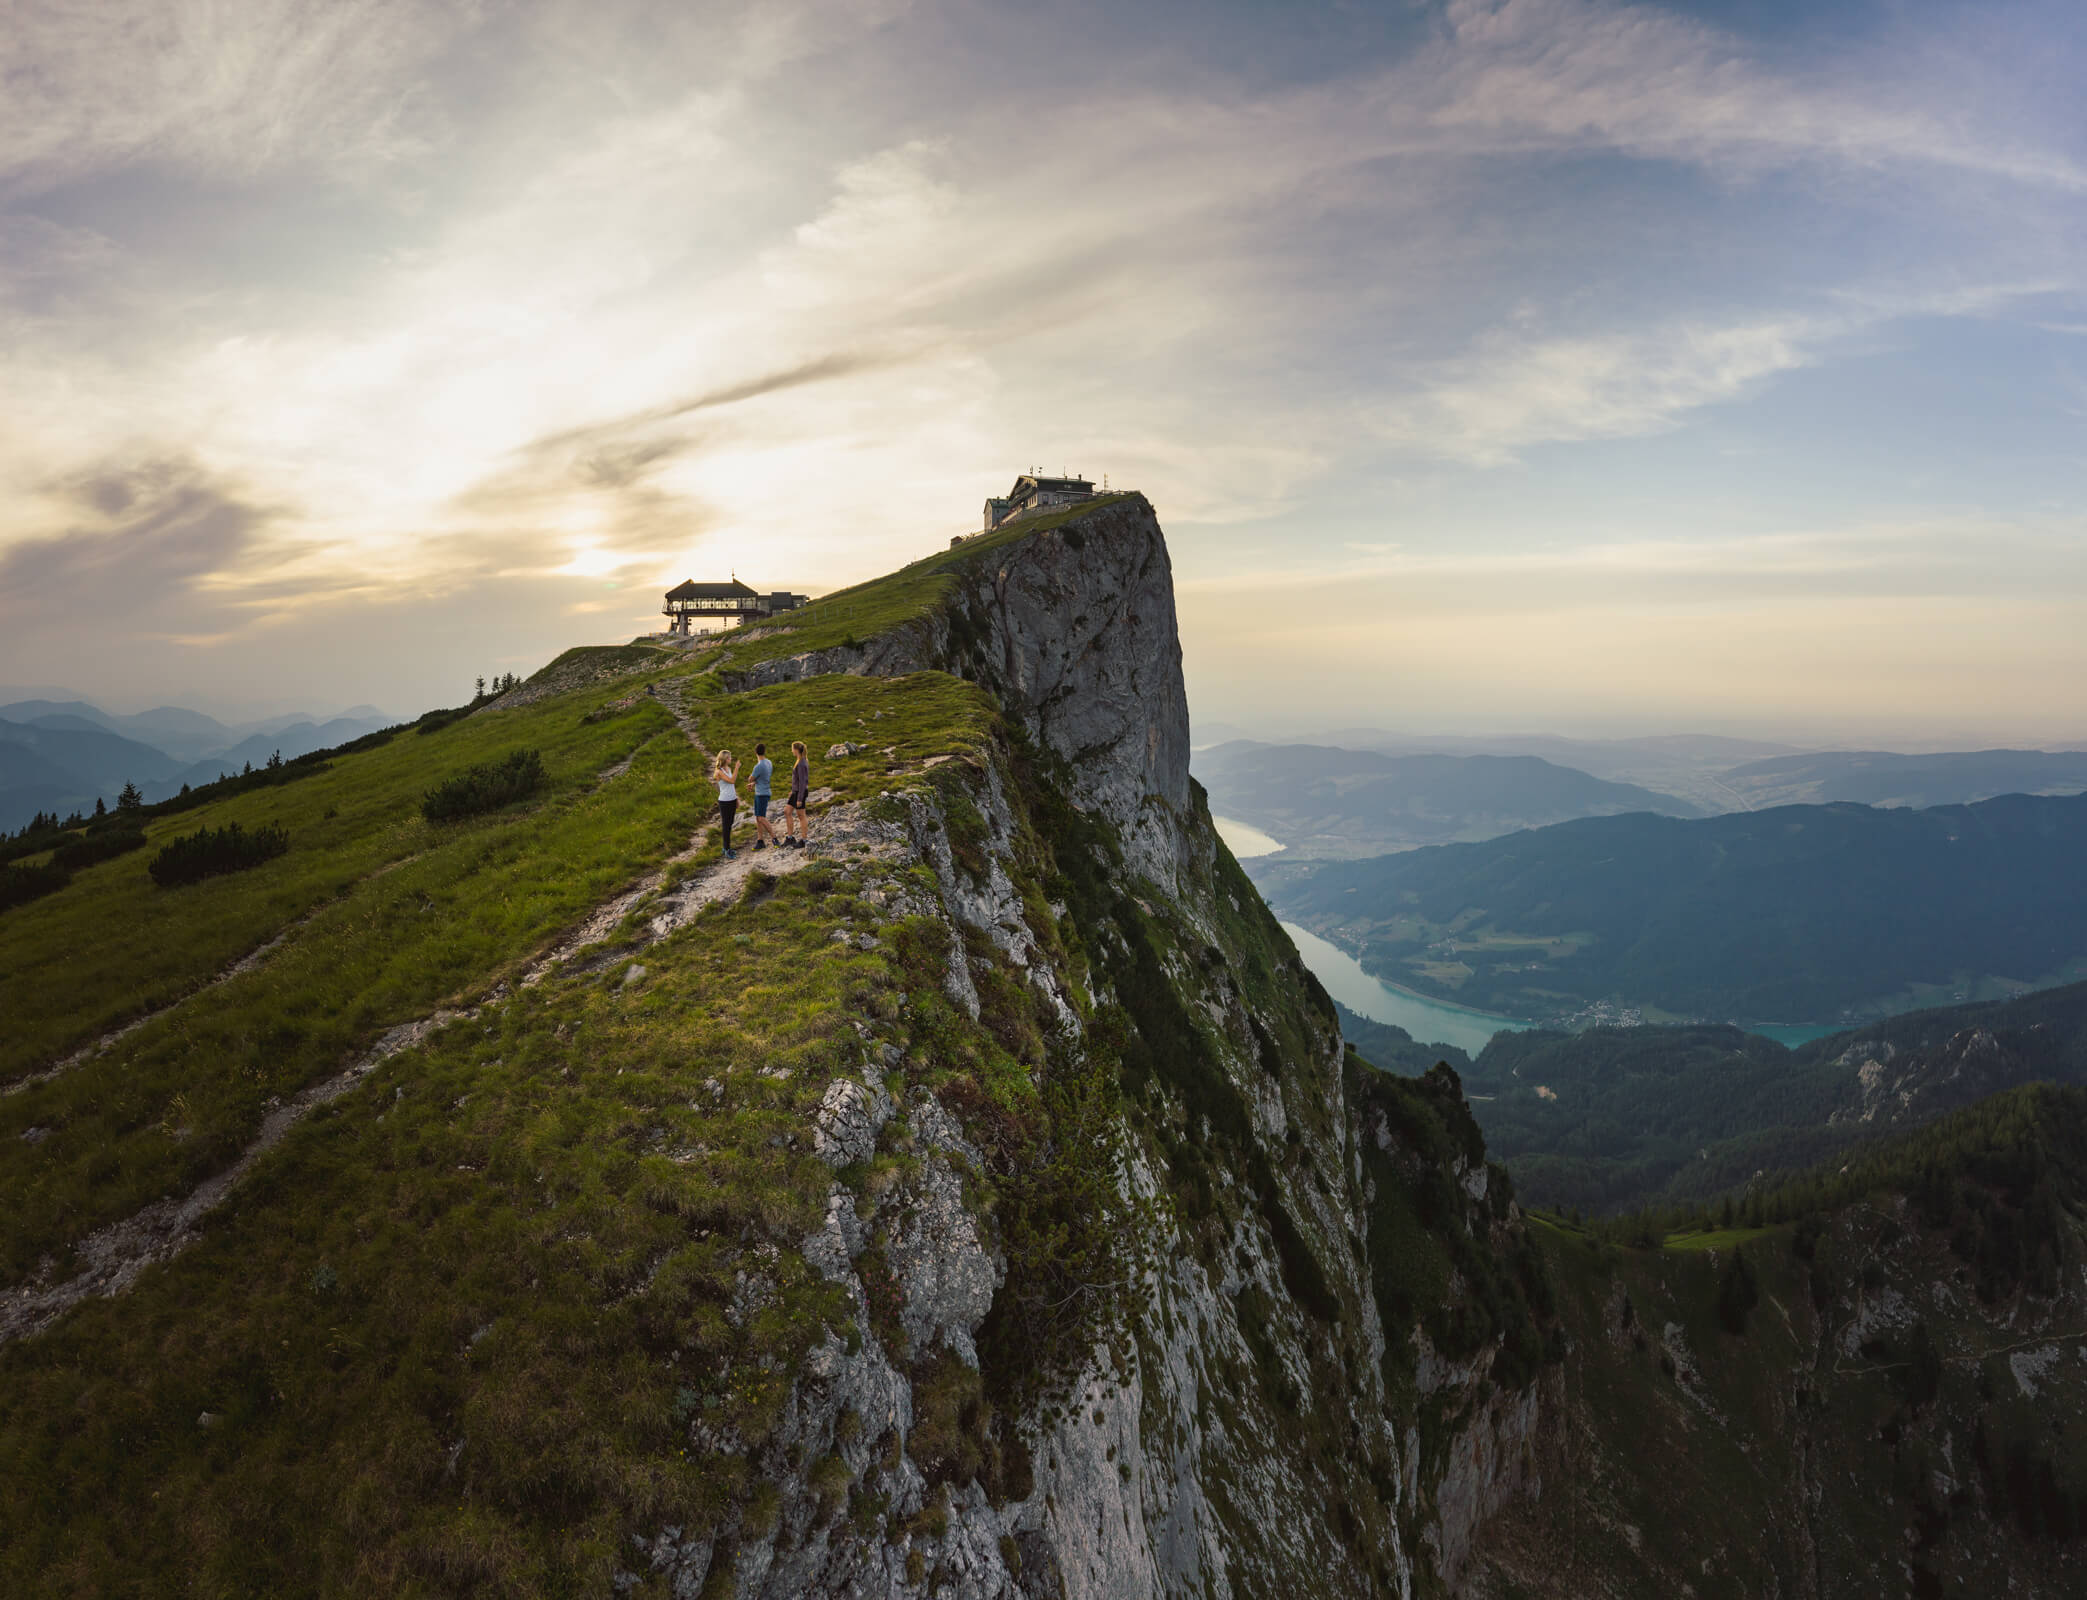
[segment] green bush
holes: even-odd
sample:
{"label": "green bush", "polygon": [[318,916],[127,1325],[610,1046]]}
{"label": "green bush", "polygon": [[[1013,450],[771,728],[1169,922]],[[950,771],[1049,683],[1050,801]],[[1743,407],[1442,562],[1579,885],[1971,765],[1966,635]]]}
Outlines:
{"label": "green bush", "polygon": [[422,815],[430,822],[450,821],[492,811],[536,792],[548,777],[537,750],[529,749],[514,752],[496,762],[472,767],[427,793],[422,800]]}
{"label": "green bush", "polygon": [[164,888],[194,883],[215,876],[251,869],[288,851],[288,833],[279,826],[264,826],[249,833],[236,823],[221,829],[201,828],[194,834],[176,838],[157,853],[147,868],[155,883]]}
{"label": "green bush", "polygon": [[70,882],[70,872],[55,860],[45,865],[26,867],[11,865],[0,867],[0,912],[63,889]]}

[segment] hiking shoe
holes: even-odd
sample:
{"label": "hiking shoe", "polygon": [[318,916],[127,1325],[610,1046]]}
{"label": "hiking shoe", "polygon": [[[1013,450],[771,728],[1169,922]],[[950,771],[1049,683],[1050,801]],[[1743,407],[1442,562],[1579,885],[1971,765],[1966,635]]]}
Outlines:
{"label": "hiking shoe", "polygon": [[766,842],[758,839],[756,845],[752,848],[757,852],[765,849],[769,847]]}
{"label": "hiking shoe", "polygon": [[722,854],[725,859],[735,859],[738,853],[735,849],[727,847],[723,850]]}

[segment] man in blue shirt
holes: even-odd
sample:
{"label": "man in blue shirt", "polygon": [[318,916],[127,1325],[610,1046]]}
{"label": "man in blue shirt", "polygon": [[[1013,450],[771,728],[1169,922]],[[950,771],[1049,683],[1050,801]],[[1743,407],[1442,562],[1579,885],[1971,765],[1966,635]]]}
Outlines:
{"label": "man in blue shirt", "polygon": [[767,815],[771,792],[772,764],[765,752],[765,744],[756,744],[757,759],[751,771],[754,816],[757,830],[756,852],[775,845],[773,829]]}

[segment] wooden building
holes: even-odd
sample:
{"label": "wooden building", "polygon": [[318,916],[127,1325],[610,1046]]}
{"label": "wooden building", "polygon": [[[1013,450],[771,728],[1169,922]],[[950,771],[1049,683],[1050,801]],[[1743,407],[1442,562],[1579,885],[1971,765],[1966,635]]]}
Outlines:
{"label": "wooden building", "polygon": [[1015,518],[1039,510],[1079,502],[1093,497],[1095,492],[1091,481],[1075,477],[1047,477],[1025,474],[1017,478],[1007,497],[991,497],[985,502],[983,530],[989,532]]}
{"label": "wooden building", "polygon": [[732,626],[761,620],[780,612],[793,610],[807,603],[808,597],[787,592],[763,594],[735,579],[724,583],[698,583],[689,579],[665,593],[664,615],[669,619],[667,632],[686,636],[699,630],[696,624],[709,621],[719,626]]}

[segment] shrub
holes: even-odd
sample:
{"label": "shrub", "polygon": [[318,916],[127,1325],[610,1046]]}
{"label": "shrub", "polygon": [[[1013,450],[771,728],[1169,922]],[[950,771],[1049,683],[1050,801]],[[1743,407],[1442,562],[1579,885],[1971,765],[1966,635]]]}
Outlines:
{"label": "shrub", "polygon": [[270,825],[248,832],[235,823],[221,829],[200,829],[194,834],[174,839],[155,855],[148,869],[155,883],[164,888],[193,883],[210,877],[248,870],[286,852],[288,845],[288,833],[279,826]]}
{"label": "shrub", "polygon": [[513,752],[497,762],[472,767],[424,795],[421,810],[429,822],[450,821],[491,811],[533,794],[548,778],[538,751],[531,749]]}
{"label": "shrub", "polygon": [[45,865],[26,867],[11,865],[0,867],[0,911],[12,908],[64,888],[70,882],[70,872],[55,860]]}

